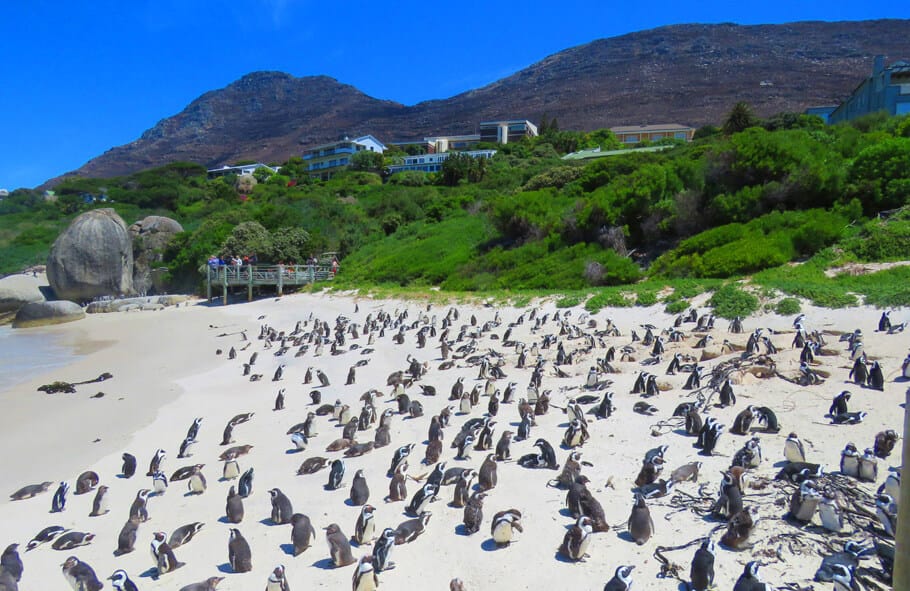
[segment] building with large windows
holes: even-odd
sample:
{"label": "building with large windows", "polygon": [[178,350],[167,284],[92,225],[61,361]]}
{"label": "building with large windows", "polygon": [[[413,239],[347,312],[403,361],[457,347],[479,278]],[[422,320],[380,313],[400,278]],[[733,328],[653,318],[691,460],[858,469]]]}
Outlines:
{"label": "building with large windows", "polygon": [[382,154],[388,148],[372,135],[366,135],[353,139],[345,138],[338,141],[314,147],[304,152],[303,158],[307,171],[311,177],[326,179],[330,178],[332,174],[350,165],[352,156],[358,152],[366,150]]}
{"label": "building with large windows", "polygon": [[414,171],[428,173],[432,173],[439,172],[442,168],[443,163],[454,153],[469,156],[472,158],[491,158],[496,154],[497,150],[475,150],[473,151],[430,153],[421,155],[409,156],[402,158],[400,163],[397,163],[388,167],[386,171],[390,174],[406,171]]}
{"label": "building with large windows", "polygon": [[618,126],[609,128],[622,144],[637,144],[643,142],[656,142],[667,138],[688,141],[692,141],[695,132],[694,128],[689,127],[674,123],[672,124]]}
{"label": "building with large windows", "polygon": [[884,112],[890,115],[902,115],[910,113],[910,64],[906,61],[896,61],[886,68],[884,56],[876,56],[874,60],[872,74],[856,87],[849,97],[833,110],[828,117],[828,122],[832,124],[855,119],[876,112]]}
{"label": "building with large windows", "polygon": [[538,130],[537,126],[527,120],[504,120],[502,121],[491,121],[481,122],[479,126],[479,138],[480,142],[505,144],[512,142],[519,141],[527,137],[534,137],[538,135]]}

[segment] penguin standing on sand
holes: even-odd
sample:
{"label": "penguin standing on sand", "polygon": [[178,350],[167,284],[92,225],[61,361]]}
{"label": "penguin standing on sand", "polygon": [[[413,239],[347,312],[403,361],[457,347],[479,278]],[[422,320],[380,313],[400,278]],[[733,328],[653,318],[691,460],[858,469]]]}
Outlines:
{"label": "penguin standing on sand", "polygon": [[392,528],[385,528],[374,544],[373,551],[373,565],[376,572],[381,572],[395,567],[394,562],[391,561],[391,554],[395,545],[396,533]]}
{"label": "penguin standing on sand", "polygon": [[706,538],[696,552],[691,563],[690,572],[690,587],[691,591],[704,591],[713,586],[715,574],[714,569],[716,550],[715,544],[710,538]]}
{"label": "penguin standing on sand", "polygon": [[560,554],[573,561],[583,561],[587,556],[587,549],[590,544],[591,536],[593,532],[592,519],[586,516],[580,516],[577,521],[565,534],[562,544],[559,549]]}
{"label": "penguin standing on sand", "polygon": [[627,566],[621,566],[617,568],[613,577],[605,584],[604,591],[629,591],[633,582],[631,574],[635,567],[634,565],[629,565]]}
{"label": "penguin standing on sand", "polygon": [[52,499],[51,513],[61,512],[65,510],[66,503],[69,486],[65,481],[61,481]]}
{"label": "penguin standing on sand", "polygon": [[103,485],[98,487],[93,502],[92,510],[89,516],[93,517],[107,514],[109,511],[109,498],[107,494],[109,487]]}
{"label": "penguin standing on sand", "polygon": [[796,433],[790,433],[785,441],[784,450],[784,457],[789,462],[806,462],[805,449],[802,442],[799,438]]}
{"label": "penguin standing on sand", "polygon": [[251,495],[253,489],[254,469],[251,467],[245,471],[239,480],[237,490],[240,497],[245,498]]}
{"label": "penguin standing on sand", "polygon": [[270,495],[272,509],[271,512],[271,522],[278,525],[291,523],[293,514],[293,510],[291,502],[285,494],[279,488],[275,488],[268,491]]}
{"label": "penguin standing on sand", "polygon": [[231,486],[229,490],[226,502],[226,517],[228,522],[235,524],[239,523],[242,521],[244,514],[244,510],[242,498],[236,491],[234,486]]}
{"label": "penguin standing on sand", "polygon": [[155,494],[160,495],[165,493],[168,487],[168,479],[165,473],[161,471],[157,471],[152,477],[152,482],[153,490]]}
{"label": "penguin standing on sand", "polygon": [[341,487],[345,471],[345,467],[344,463],[341,459],[337,459],[332,462],[327,484],[325,488],[328,490],[336,490]]}
{"label": "penguin standing on sand", "polygon": [[884,389],[884,384],[885,380],[881,366],[879,362],[875,361],[869,371],[869,374],[867,380],[867,386],[873,389],[883,391]]}
{"label": "penguin standing on sand", "polygon": [[354,591],[375,591],[379,584],[378,578],[373,564],[376,560],[375,557],[367,556],[362,556],[359,560],[353,576],[352,587]]}
{"label": "penguin standing on sand", "polygon": [[137,463],[136,457],[129,453],[123,453],[122,455],[123,465],[122,463],[121,473],[123,477],[129,479],[134,475],[136,471]]}
{"label": "penguin standing on sand", "polygon": [[230,533],[228,551],[229,549],[229,562],[234,573],[239,573],[248,572],[252,570],[252,563],[251,550],[248,543],[237,528],[231,528]]}
{"label": "penguin standing on sand", "polygon": [[290,591],[290,587],[285,574],[285,567],[282,565],[278,565],[273,570],[269,577],[268,576],[266,591]]}
{"label": "penguin standing on sand", "polygon": [[375,528],[375,523],[374,514],[375,508],[371,505],[365,503],[362,507],[355,525],[355,531],[353,539],[359,544],[365,544],[370,543],[373,539]]}
{"label": "penguin standing on sand", "polygon": [[759,563],[755,561],[750,561],[745,566],[743,572],[733,587],[733,591],[768,591],[772,588],[762,581],[758,575]]}
{"label": "penguin standing on sand", "polygon": [[643,495],[635,493],[635,501],[627,525],[629,532],[636,544],[641,545],[648,541],[654,531],[654,524]]}
{"label": "penguin standing on sand", "polygon": [[188,480],[188,489],[191,494],[202,494],[207,489],[207,483],[200,466],[195,466],[192,474]]}
{"label": "penguin standing on sand", "polygon": [[109,578],[115,591],[138,591],[138,588],[125,571],[121,569],[117,569]]}
{"label": "penguin standing on sand", "polygon": [[[340,567],[347,566],[355,562],[351,550],[350,544],[347,538],[337,524],[334,523],[325,528],[326,534],[326,539],[329,546],[331,559],[335,567]],[[376,547],[374,544],[374,555],[376,551]]]}
{"label": "penguin standing on sand", "polygon": [[316,535],[315,531],[308,516],[296,512],[291,518],[292,526],[291,537],[293,548],[293,555],[297,556],[310,547],[312,541]]}
{"label": "penguin standing on sand", "polygon": [[20,581],[24,570],[24,566],[18,553],[18,544],[13,543],[9,545],[0,556],[0,573],[8,573],[16,582]]}
{"label": "penguin standing on sand", "polygon": [[152,458],[150,462],[149,469],[146,475],[149,476],[153,476],[155,472],[160,471],[162,462],[166,456],[166,452],[162,449],[158,449]]}
{"label": "penguin standing on sand", "polygon": [[101,583],[92,567],[86,563],[81,561],[76,556],[71,556],[66,559],[62,566],[62,572],[64,576],[75,591],[100,591],[103,587],[103,583]]}
{"label": "penguin standing on sand", "polygon": [[840,471],[843,475],[859,478],[859,465],[860,455],[855,444],[849,441],[841,452]]}

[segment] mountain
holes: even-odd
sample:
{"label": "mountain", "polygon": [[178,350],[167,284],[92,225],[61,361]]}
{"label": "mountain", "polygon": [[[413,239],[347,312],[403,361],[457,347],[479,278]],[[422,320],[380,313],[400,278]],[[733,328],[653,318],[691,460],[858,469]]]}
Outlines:
{"label": "mountain", "polygon": [[851,22],[803,22],[780,25],[673,25],[601,40],[564,50],[490,85],[445,99],[428,101],[412,106],[371,98],[355,88],[325,76],[297,78],[281,72],[256,72],[245,76],[222,89],[203,94],[180,113],[159,122],[133,142],[112,149],[51,183],[72,175],[104,177],[123,174],[177,160],[193,161],[211,167],[243,159],[278,163],[310,146],[340,138],[370,133],[387,142],[435,134],[475,132],[481,119],[527,118],[537,122],[543,114],[557,118],[562,129],[588,130],[616,125],[676,122],[696,126],[719,123],[736,101],[747,101],[760,116],[840,102],[871,72],[873,55],[884,54],[890,61],[910,57],[910,19]]}

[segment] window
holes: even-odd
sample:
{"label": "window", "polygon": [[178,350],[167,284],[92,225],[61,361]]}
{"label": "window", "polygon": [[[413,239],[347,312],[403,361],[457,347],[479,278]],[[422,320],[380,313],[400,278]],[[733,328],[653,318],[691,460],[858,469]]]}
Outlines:
{"label": "window", "polygon": [[664,135],[661,133],[654,133],[652,134],[651,135],[651,141],[657,141],[663,139]]}
{"label": "window", "polygon": [[624,139],[625,143],[638,143],[639,139],[639,135],[626,135]]}
{"label": "window", "polygon": [[675,132],[674,134],[674,138],[677,139],[682,140],[686,140],[687,136],[686,132]]}

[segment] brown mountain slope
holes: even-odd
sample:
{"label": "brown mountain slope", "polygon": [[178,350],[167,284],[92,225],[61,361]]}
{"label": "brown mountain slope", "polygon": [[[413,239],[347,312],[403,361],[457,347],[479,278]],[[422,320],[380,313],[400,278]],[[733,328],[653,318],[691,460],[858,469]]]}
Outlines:
{"label": "brown mountain slope", "polygon": [[113,176],[181,159],[213,166],[241,159],[282,162],[306,147],[348,135],[371,133],[385,141],[416,138],[435,133],[472,133],[480,120],[521,117],[537,121],[543,113],[557,117],[562,128],[587,130],[614,125],[675,122],[696,126],[719,122],[735,101],[748,101],[759,115],[801,110],[812,105],[837,103],[869,74],[873,55],[884,54],[891,60],[910,57],[910,20],[880,20],[855,22],[805,22],[780,25],[675,25],[601,40],[562,51],[493,84],[443,100],[428,101],[410,107],[373,98],[326,76],[297,78],[280,72],[254,72],[223,88],[203,94],[179,114],[163,120],[133,142],[112,149],[65,176]]}

